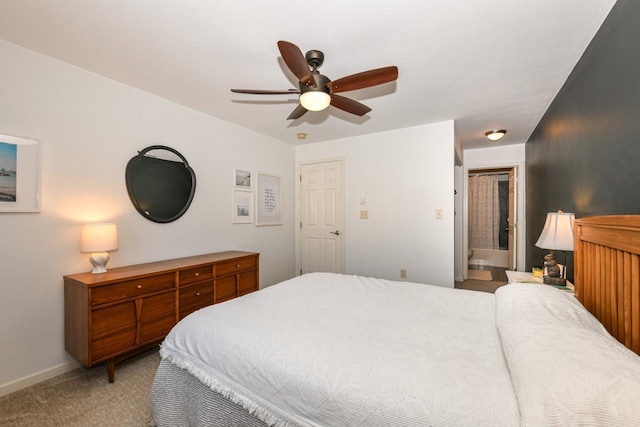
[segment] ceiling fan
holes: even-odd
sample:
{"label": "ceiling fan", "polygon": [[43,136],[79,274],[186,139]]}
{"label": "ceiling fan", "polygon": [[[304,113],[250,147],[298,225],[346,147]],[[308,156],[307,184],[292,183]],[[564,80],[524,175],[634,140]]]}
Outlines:
{"label": "ceiling fan", "polygon": [[396,80],[398,76],[398,67],[392,66],[374,69],[347,76],[333,81],[318,71],[324,61],[324,53],[318,50],[310,50],[304,56],[296,44],[280,40],[277,44],[284,62],[291,71],[299,80],[299,89],[291,89],[283,91],[268,90],[230,89],[235,93],[266,95],[289,94],[300,94],[300,103],[287,119],[298,119],[308,111],[321,111],[330,105],[355,115],[362,116],[370,111],[370,108],[357,101],[337,94],[338,93],[370,87],[390,82]]}

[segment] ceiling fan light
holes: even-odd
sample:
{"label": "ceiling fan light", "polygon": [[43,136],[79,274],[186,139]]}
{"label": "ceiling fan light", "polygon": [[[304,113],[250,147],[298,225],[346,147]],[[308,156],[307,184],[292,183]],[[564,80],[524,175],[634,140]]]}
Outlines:
{"label": "ceiling fan light", "polygon": [[321,91],[314,90],[310,90],[300,95],[300,102],[302,106],[306,109],[310,111],[320,111],[325,109],[329,106],[331,101],[331,97],[328,93]]}
{"label": "ceiling fan light", "polygon": [[495,142],[501,140],[505,135],[507,131],[505,130],[493,130],[485,133],[486,138],[493,142]]}

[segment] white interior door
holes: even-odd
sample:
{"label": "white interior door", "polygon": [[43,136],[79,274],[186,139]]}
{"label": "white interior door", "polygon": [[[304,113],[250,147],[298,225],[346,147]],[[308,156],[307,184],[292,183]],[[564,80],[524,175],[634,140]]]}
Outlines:
{"label": "white interior door", "polygon": [[300,221],[301,274],[312,272],[327,272],[344,273],[344,199],[343,176],[343,160],[334,160],[300,165]]}

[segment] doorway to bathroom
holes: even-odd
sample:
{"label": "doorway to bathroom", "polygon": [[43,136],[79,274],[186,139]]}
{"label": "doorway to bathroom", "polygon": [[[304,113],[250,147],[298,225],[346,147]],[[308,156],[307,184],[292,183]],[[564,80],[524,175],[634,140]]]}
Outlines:
{"label": "doorway to bathroom", "polygon": [[468,171],[468,191],[467,198],[468,216],[467,220],[468,232],[468,270],[516,269],[516,234],[515,230],[516,208],[516,167],[508,168],[474,169]]}

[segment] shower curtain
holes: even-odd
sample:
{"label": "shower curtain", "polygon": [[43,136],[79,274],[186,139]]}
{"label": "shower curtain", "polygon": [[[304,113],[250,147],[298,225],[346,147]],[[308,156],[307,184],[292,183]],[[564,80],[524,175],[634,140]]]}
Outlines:
{"label": "shower curtain", "polygon": [[499,249],[499,236],[500,214],[498,180],[498,175],[477,175],[469,177],[468,212],[469,248],[488,249]]}

